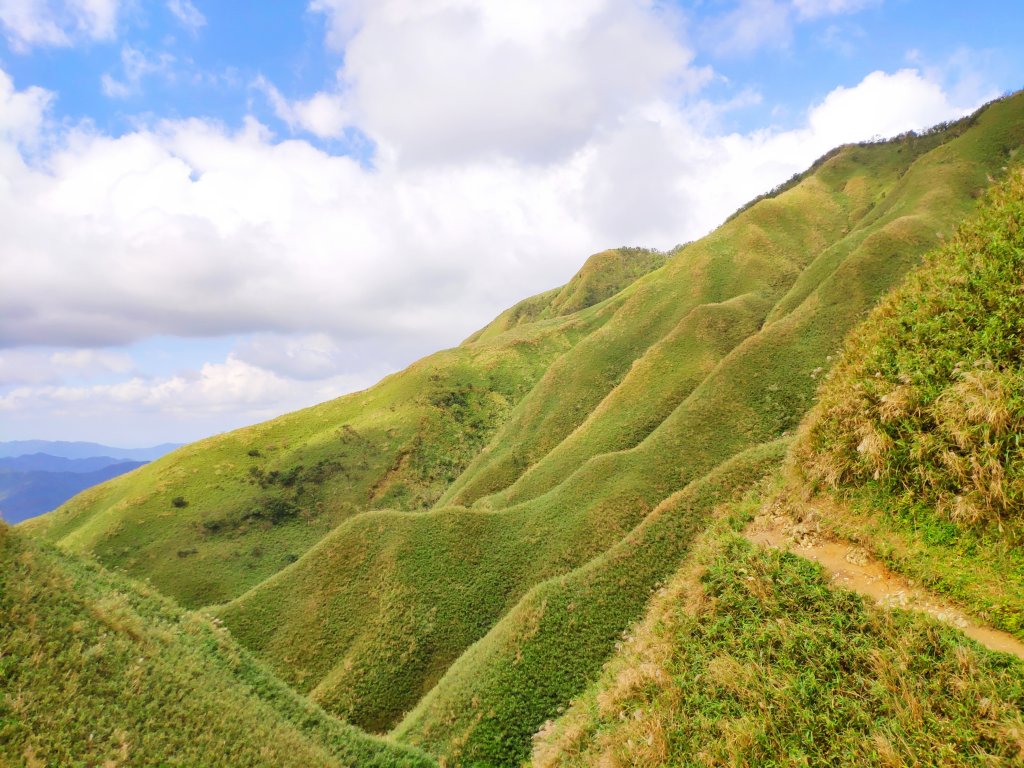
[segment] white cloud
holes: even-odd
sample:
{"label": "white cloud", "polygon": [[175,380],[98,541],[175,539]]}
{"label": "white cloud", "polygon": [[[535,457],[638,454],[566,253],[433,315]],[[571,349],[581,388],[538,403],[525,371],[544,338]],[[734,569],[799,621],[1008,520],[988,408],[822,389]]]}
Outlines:
{"label": "white cloud", "polygon": [[766,48],[787,49],[792,42],[795,24],[840,15],[853,14],[872,6],[880,5],[883,0],[738,0],[731,10],[707,20],[702,26],[702,38],[716,56],[746,56]]}
{"label": "white cloud", "polygon": [[0,142],[5,141],[11,144],[34,143],[41,135],[45,115],[53,102],[53,93],[34,85],[22,91],[17,91],[11,77],[0,69]]}
{"label": "white cloud", "polygon": [[303,130],[321,138],[337,138],[343,135],[351,121],[342,103],[342,99],[339,95],[319,92],[307,100],[288,101],[266,78],[260,77],[254,82],[254,86],[265,93],[277,117],[285,122],[293,130]]}
{"label": "white cloud", "polygon": [[206,18],[195,6],[190,0],[167,0],[167,8],[176,19],[187,28],[194,33],[206,24]]}
{"label": "white cloud", "polygon": [[0,0],[0,23],[9,42],[15,50],[25,51],[35,46],[69,46],[80,40],[110,40],[115,36],[120,0]]}
{"label": "white cloud", "polygon": [[341,346],[327,334],[317,333],[294,336],[278,334],[259,334],[245,341],[235,353],[238,360],[257,366],[282,376],[300,380],[315,380],[327,378],[341,373],[350,362]]}
{"label": "white cloud", "polygon": [[14,349],[0,349],[0,386],[53,384],[69,378],[82,379],[92,379],[110,374],[127,374],[135,368],[134,360],[126,353],[108,350],[83,348],[54,350],[43,348],[18,348]]}
{"label": "white cloud", "polygon": [[169,75],[176,60],[174,56],[166,52],[152,55],[131,46],[127,45],[122,48],[121,55],[123,78],[119,80],[109,73],[101,75],[101,88],[104,94],[110,98],[124,99],[140,93],[142,80],[150,75],[159,74]]}
{"label": "white cloud", "polygon": [[706,23],[703,38],[717,56],[749,55],[763,48],[787,48],[793,36],[791,6],[782,0],[741,0],[733,10]]}
{"label": "white cloud", "polygon": [[809,115],[810,129],[816,133],[836,138],[840,142],[848,142],[873,136],[888,137],[907,130],[923,128],[963,113],[964,109],[951,103],[949,97],[938,83],[925,79],[916,69],[904,69],[890,75],[881,71],[872,72],[854,88],[837,87]]}
{"label": "white cloud", "polygon": [[0,407],[6,430],[53,439],[85,439],[99,435],[126,444],[141,444],[157,435],[173,440],[189,440],[263,420],[287,411],[309,406],[368,386],[387,371],[368,369],[354,375],[336,375],[315,380],[292,379],[244,361],[232,354],[221,362],[203,364],[200,368],[158,377],[133,376],[120,382],[86,385],[28,384],[0,393]]}
{"label": "white cloud", "polygon": [[793,0],[793,5],[800,17],[810,19],[843,14],[851,14],[872,6],[880,5],[883,0]]}
{"label": "white cloud", "polygon": [[[501,306],[567,279],[586,255],[608,245],[634,243],[666,247],[701,235],[739,205],[800,169],[837,143],[921,127],[964,111],[917,71],[907,69],[894,74],[874,73],[853,88],[838,88],[808,114],[807,126],[792,132],[710,136],[681,109],[664,101],[636,108],[587,141],[562,163],[539,166],[505,160],[410,168],[385,161],[370,169],[347,157],[333,157],[301,141],[278,142],[255,120],[237,134],[204,120],[169,122],[114,138],[81,129],[70,131],[43,163],[29,166],[16,151],[0,152],[0,226],[6,234],[0,255],[0,344],[98,345],[127,343],[159,334],[194,337],[245,333],[328,334],[338,343],[369,337],[387,349],[402,340],[419,349],[457,340]],[[25,100],[17,126],[39,125],[46,99],[35,92],[8,92],[7,101]]]}
{"label": "white cloud", "polygon": [[710,73],[689,66],[694,54],[681,42],[666,10],[642,0],[572,0],[553,4],[544,0],[496,3],[479,0],[362,0],[318,0],[310,7],[329,14],[333,39],[345,44],[345,63],[339,74],[342,110],[386,151],[393,151],[403,162],[430,163],[501,156],[537,162],[563,157],[637,103],[694,90]]}

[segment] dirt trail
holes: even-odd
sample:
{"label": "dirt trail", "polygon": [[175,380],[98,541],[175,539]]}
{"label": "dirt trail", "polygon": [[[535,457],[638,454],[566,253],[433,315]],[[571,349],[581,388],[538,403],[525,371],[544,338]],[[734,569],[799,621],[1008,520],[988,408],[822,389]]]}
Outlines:
{"label": "dirt trail", "polygon": [[1008,633],[988,627],[946,600],[910,583],[906,578],[889,570],[861,547],[854,544],[824,539],[808,533],[785,518],[762,518],[754,521],[745,532],[745,536],[754,543],[778,549],[785,549],[822,565],[834,583],[873,599],[881,605],[925,612],[939,620],[957,627],[965,634],[991,650],[1008,653],[1024,660],[1024,643]]}

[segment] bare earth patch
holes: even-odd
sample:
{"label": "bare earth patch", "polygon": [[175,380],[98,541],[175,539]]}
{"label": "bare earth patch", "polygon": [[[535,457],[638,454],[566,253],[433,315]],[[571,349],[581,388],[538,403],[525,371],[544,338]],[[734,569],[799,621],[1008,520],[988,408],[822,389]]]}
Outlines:
{"label": "bare earth patch", "polygon": [[743,534],[753,543],[777,549],[783,549],[820,564],[830,576],[834,584],[875,600],[879,605],[923,612],[959,629],[966,635],[991,650],[1011,654],[1024,660],[1024,643],[1007,633],[988,626],[950,602],[914,584],[904,577],[888,569],[857,544],[825,538],[814,523],[797,523],[785,516],[762,514],[748,526]]}

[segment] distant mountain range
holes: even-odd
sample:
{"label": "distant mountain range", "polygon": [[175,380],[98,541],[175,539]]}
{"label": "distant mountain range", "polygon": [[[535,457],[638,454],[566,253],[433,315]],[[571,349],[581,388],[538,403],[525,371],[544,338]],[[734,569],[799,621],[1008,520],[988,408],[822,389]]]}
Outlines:
{"label": "distant mountain range", "polygon": [[79,492],[136,468],[174,449],[178,445],[166,444],[147,448],[125,449],[85,442],[28,440],[0,442],[0,515],[6,522],[14,524],[54,509]]}
{"label": "distant mountain range", "polygon": [[151,447],[128,449],[112,447],[96,443],[75,441],[16,440],[14,441],[0,441],[0,458],[9,458],[41,453],[54,457],[73,459],[84,459],[98,457],[108,457],[120,460],[145,462],[154,460],[177,448],[180,444],[167,443]]}

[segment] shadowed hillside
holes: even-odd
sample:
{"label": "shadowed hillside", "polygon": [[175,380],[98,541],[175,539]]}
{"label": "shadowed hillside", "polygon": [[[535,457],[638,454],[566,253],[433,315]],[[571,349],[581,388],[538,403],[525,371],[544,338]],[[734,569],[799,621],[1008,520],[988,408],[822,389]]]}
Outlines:
{"label": "shadowed hillside", "polygon": [[774,472],[848,332],[933,248],[949,238],[990,184],[1003,178],[1024,138],[1024,97],[1015,96],[938,131],[836,149],[791,183],[741,211],[709,236],[667,255],[627,248],[595,255],[568,285],[518,304],[455,349],[438,353],[360,393],[184,448],[147,467],[88,492],[24,530],[142,578],[190,606],[208,605],[240,643],[270,665],[276,675],[328,711],[370,731],[386,732],[455,765],[516,765],[529,756],[531,735],[585,689],[659,584],[677,570],[717,512]]}

